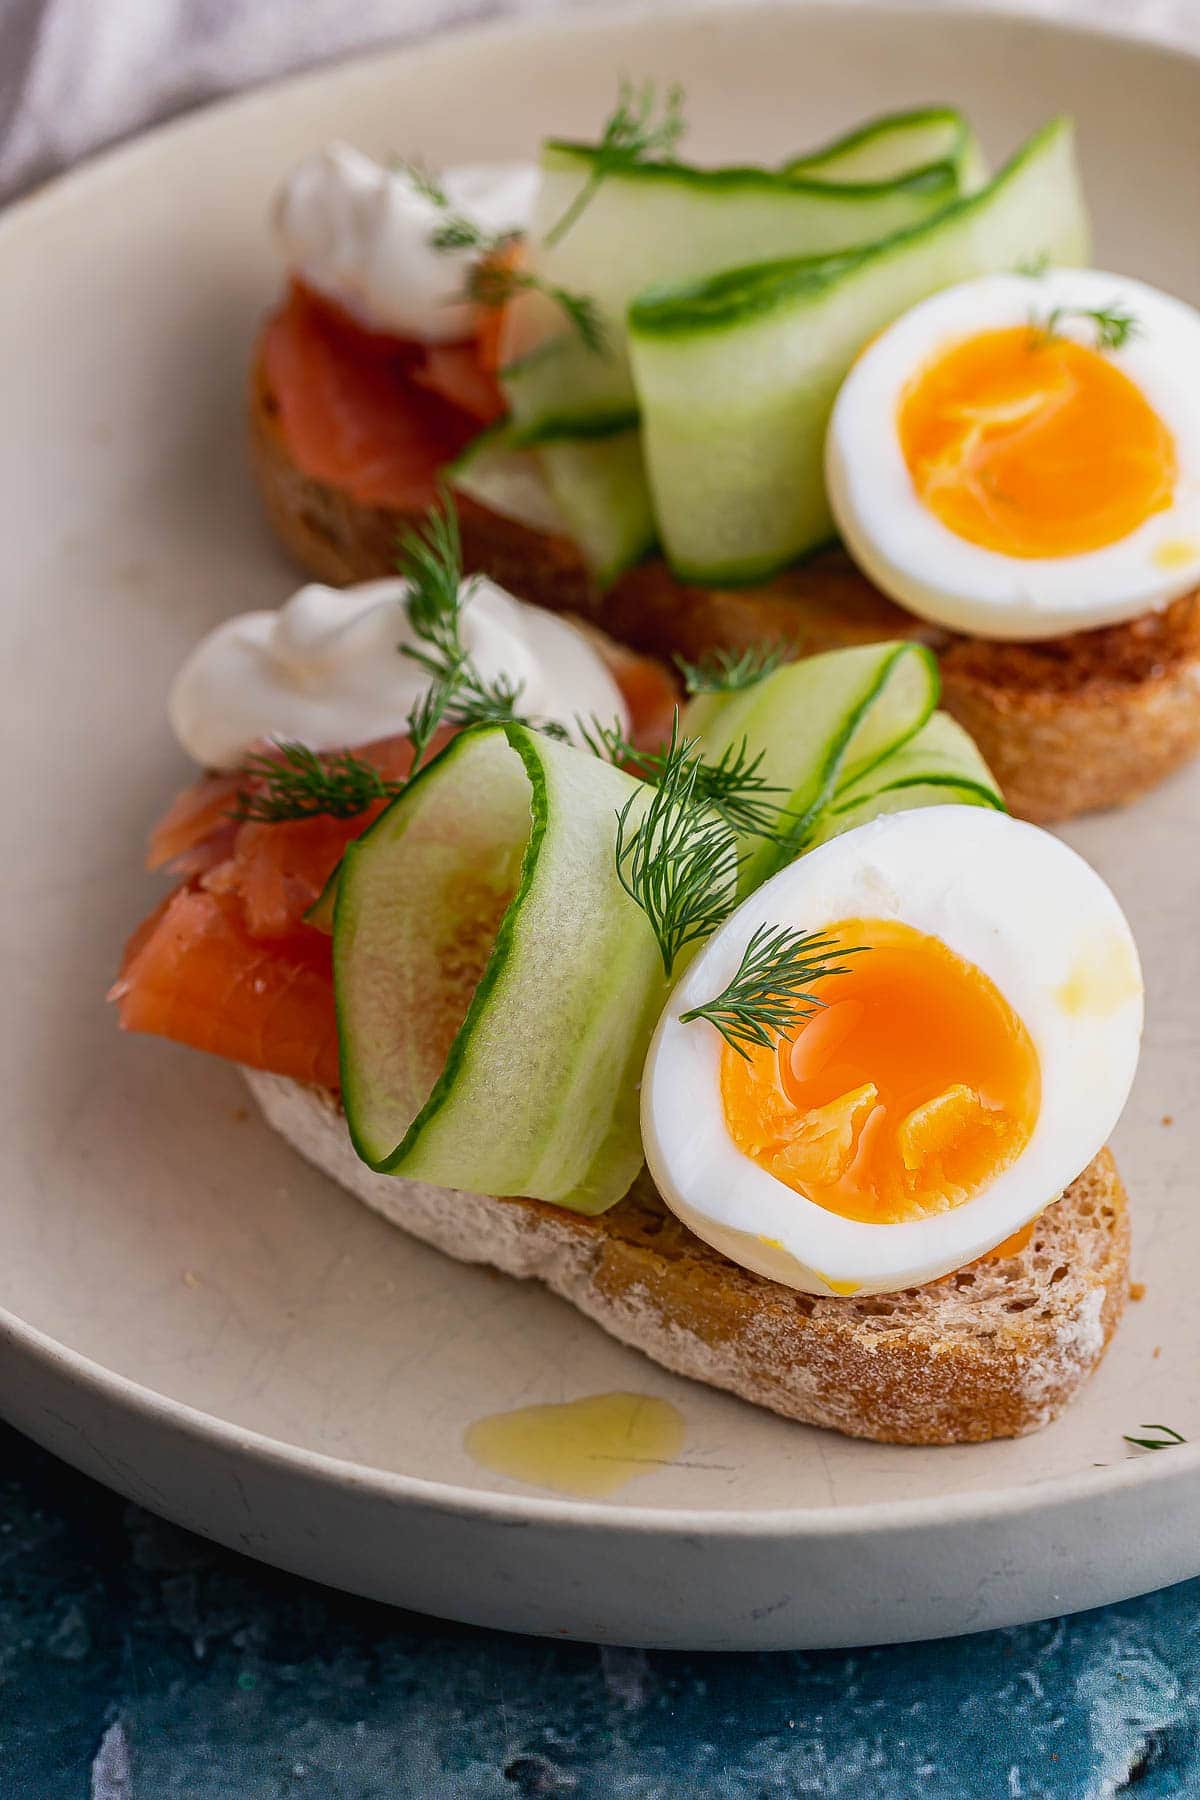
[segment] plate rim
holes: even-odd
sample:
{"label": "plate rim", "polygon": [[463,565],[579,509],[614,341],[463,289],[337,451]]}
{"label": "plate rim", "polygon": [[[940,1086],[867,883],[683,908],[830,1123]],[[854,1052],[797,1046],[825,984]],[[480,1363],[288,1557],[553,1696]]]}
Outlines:
{"label": "plate rim", "polygon": [[[175,1398],[106,1366],[0,1306],[0,1346],[152,1425],[326,1486],[358,1490],[378,1500],[424,1506],[449,1517],[566,1526],[584,1532],[620,1530],[651,1535],[770,1539],[884,1537],[921,1527],[1016,1519],[1125,1495],[1129,1490],[1189,1488],[1200,1471],[1200,1442],[1177,1445],[1168,1459],[1144,1451],[1106,1466],[1050,1478],[931,1497],[771,1509],[663,1507],[473,1488],[355,1462],[263,1433]],[[120,180],[126,166],[153,157],[161,144],[266,110],[282,95],[316,91],[328,80],[373,75],[380,65],[475,54],[492,39],[540,44],[549,37],[603,35],[623,22],[645,19],[641,0],[625,0],[580,14],[503,16],[460,29],[438,30],[338,57],[199,104],[100,149],[0,207],[0,266],[24,233],[95,185]],[[783,8],[766,0],[670,0],[656,10],[658,19],[777,17],[780,11],[931,24],[953,17],[956,31],[1003,23],[1035,37],[1119,43],[1129,55],[1185,60],[1200,78],[1200,51],[1169,36],[1155,37],[1110,17],[1086,20],[1049,17],[1000,0],[964,7],[910,0],[895,5],[865,0],[848,10],[843,0],[787,0]]]}

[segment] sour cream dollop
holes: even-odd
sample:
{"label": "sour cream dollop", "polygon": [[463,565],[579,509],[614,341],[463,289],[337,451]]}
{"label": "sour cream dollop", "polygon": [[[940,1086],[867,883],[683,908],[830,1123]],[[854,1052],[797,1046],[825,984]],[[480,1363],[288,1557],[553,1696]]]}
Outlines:
{"label": "sour cream dollop", "polygon": [[[276,234],[289,270],[373,329],[433,343],[465,337],[472,331],[472,309],[460,301],[475,252],[434,250],[430,239],[448,215],[423,194],[404,168],[389,168],[344,142],[333,142],[309,156],[294,170],[277,195],[273,214]],[[438,176],[452,212],[490,233],[527,230],[540,178],[536,165],[516,162],[454,167]]]}
{"label": "sour cream dollop", "polygon": [[[429,677],[399,646],[416,642],[405,608],[406,582],[390,577],[341,590],[315,583],[304,586],[280,609],[249,612],[218,625],[193,651],[175,678],[168,699],[168,720],[183,750],[206,769],[233,769],[262,740],[295,741],[317,750],[358,745],[403,731],[410,708],[429,685]],[[630,722],[619,687],[585,633],[563,619],[517,600],[492,582],[482,578],[466,586],[461,616],[461,636],[476,671],[487,681],[503,676],[520,686],[520,714],[539,723],[560,722],[578,742],[578,719]]]}

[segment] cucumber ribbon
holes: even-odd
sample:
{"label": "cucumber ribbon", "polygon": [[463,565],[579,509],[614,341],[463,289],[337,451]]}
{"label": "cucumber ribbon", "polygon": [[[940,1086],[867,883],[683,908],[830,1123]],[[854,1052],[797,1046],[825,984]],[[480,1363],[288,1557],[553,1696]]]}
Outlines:
{"label": "cucumber ribbon", "polygon": [[[773,169],[650,161],[608,168],[598,147],[551,140],[542,151],[542,187],[529,243],[541,290],[522,293],[506,311],[503,382],[509,409],[504,434],[468,474],[477,497],[501,507],[536,481],[603,587],[660,542],[676,575],[708,585],[762,580],[829,539],[833,528],[825,490],[822,449],[833,397],[863,344],[928,294],[975,276],[1041,264],[1086,261],[1089,234],[1069,119],[1055,120],[1034,135],[989,183],[971,128],[954,109],[931,108],[874,120],[834,143]],[[584,344],[543,290],[557,288],[588,294],[603,325],[604,352]],[[590,184],[590,198],[567,232],[544,243],[548,228]]]}

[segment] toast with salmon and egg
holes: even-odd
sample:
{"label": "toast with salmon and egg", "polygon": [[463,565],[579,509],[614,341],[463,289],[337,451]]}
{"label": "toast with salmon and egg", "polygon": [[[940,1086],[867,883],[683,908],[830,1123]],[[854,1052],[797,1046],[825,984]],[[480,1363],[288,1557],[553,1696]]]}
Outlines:
{"label": "toast with salmon and egg", "polygon": [[[942,671],[942,705],[970,731],[1017,815],[1046,823],[1125,804],[1158,783],[1200,750],[1200,591],[1123,624],[1042,641],[1002,644],[931,627],[895,605],[839,550],[824,552],[755,588],[704,588],[678,580],[658,557],[634,567],[602,593],[571,538],[535,529],[460,495],[465,567],[536,603],[594,621],[615,638],[653,656],[698,659],[713,650],[779,643],[790,656],[909,635],[932,646]],[[317,579],[340,586],[393,573],[397,536],[424,516],[443,466],[481,425],[464,412],[411,413],[412,387],[398,380],[377,453],[370,446],[371,426],[344,380],[343,345],[356,328],[308,295],[293,295],[262,329],[249,383],[249,423],[252,464],[267,520],[296,565]],[[346,429],[364,463],[337,456],[320,395],[355,415]],[[428,435],[409,433],[403,465],[388,442],[399,421],[424,417]],[[298,412],[297,392],[309,397]]]}
{"label": "toast with salmon and egg", "polygon": [[[373,1172],[354,1152],[343,1114],[328,937],[305,927],[297,909],[319,892],[352,826],[308,820],[287,827],[228,823],[230,791],[208,782],[175,807],[155,839],[155,859],[189,871],[183,883],[131,940],[114,993],[126,1028],[161,1034],[238,1062],[267,1123],[311,1163],[393,1223],[450,1256],[542,1282],[614,1336],[675,1372],[714,1385],[794,1420],[880,1441],[945,1445],[1019,1435],[1041,1428],[1067,1406],[1101,1360],[1124,1310],[1128,1291],[1130,1231],[1125,1190],[1111,1155],[1103,1150],[1033,1225],[954,1274],[899,1293],[846,1298],[807,1295],[746,1269],[703,1241],[668,1209],[645,1172],[618,1205],[594,1218],[539,1201],[481,1196]],[[381,767],[404,767],[399,750]]]}
{"label": "toast with salmon and egg", "polygon": [[[310,573],[339,584],[391,572],[396,532],[428,506],[441,471],[458,483],[467,567],[540,604],[591,618],[631,645],[663,657],[778,643],[788,655],[911,635],[938,654],[946,709],[969,729],[1019,815],[1047,821],[1126,802],[1158,781],[1200,747],[1200,522],[1191,517],[1188,408],[1171,372],[1195,364],[1200,324],[1189,308],[1138,283],[1062,266],[1086,261],[1088,229],[1068,121],[1051,121],[988,183],[967,122],[947,107],[887,117],[779,168],[705,169],[675,161],[680,98],[625,88],[599,146],[548,142],[539,173],[503,166],[485,207],[486,171],[385,170],[341,145],[317,154],[284,187],[277,216],[294,285],[257,342],[248,394],[253,462],[268,518],[285,547]],[[944,344],[956,344],[952,394],[941,369],[899,464],[881,396],[904,397]],[[550,504],[488,479],[486,445],[506,441],[546,479]],[[840,387],[829,448],[831,480],[820,461],[825,418]],[[823,550],[832,517],[853,554]],[[846,381],[851,346],[873,340]],[[783,395],[794,428],[779,431]],[[657,536],[669,559],[644,554]]]}
{"label": "toast with salmon and egg", "polygon": [[[751,782],[742,793],[747,900],[725,892],[732,841],[689,797],[699,776],[684,747],[642,762],[657,788],[599,756],[511,721],[453,735],[413,781],[407,737],[362,747],[352,769],[373,777],[349,812],[340,755],[324,812],[319,756],[288,764],[285,750],[201,782],[178,799],[151,838],[151,861],[180,882],[130,939],[113,992],[123,1028],[165,1036],[240,1064],[268,1122],[311,1161],[385,1216],[450,1254],[545,1282],[616,1336],[662,1363],[795,1419],[889,1442],[952,1443],[1025,1433],[1053,1418],[1100,1360],[1125,1303],[1129,1236],[1124,1191],[1104,1142],[1133,1073],[1141,986],[1128,928],[1100,879],[1055,838],[1006,817],[972,746],[943,714],[908,729],[929,704],[929,657],[903,644],[760,673],[750,725],[755,742],[783,747],[796,772],[826,766],[821,744],[799,751],[789,723],[844,694],[825,724],[845,777],[812,814],[809,851],[792,861]],[[661,823],[631,863],[620,842],[645,801],[667,809],[700,907],[670,928],[709,936],[679,982],[665,968],[669,939],[642,908],[672,871],[650,867]],[[658,742],[651,676],[626,653],[611,665],[637,733]],[[753,1017],[782,990],[799,997],[795,1040],[754,1033]],[[693,714],[718,768],[723,699],[709,695]],[[814,938],[779,921],[847,921]],[[746,989],[769,921],[757,1000]]]}

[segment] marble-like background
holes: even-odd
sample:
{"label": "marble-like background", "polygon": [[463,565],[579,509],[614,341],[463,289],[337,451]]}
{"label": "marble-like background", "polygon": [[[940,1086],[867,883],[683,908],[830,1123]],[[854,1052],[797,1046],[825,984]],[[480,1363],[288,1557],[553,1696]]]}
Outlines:
{"label": "marble-like background", "polygon": [[102,1490],[0,1427],[0,1796],[8,1800],[529,1800],[1102,1800],[1200,1794],[1200,1581],[1091,1614],[959,1640],[863,1651],[736,1656],[646,1652],[520,1639],[401,1614],[287,1577],[205,1543]]}

